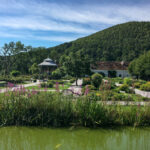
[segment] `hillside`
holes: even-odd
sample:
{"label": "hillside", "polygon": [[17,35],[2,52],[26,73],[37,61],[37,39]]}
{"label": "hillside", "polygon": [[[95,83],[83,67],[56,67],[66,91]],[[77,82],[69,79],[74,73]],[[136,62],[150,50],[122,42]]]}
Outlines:
{"label": "hillside", "polygon": [[150,22],[127,22],[129,23],[120,24],[104,30],[91,35],[77,40],[72,42],[63,44],[53,48],[49,48],[48,50],[51,51],[50,56],[55,59],[59,59],[62,54],[68,54],[71,52],[75,52],[80,51],[85,54],[89,55],[91,59],[96,60],[116,61],[116,60],[120,61],[122,60],[126,61],[130,61],[137,57],[145,51],[146,51],[150,50]]}
{"label": "hillside", "polygon": [[[83,38],[81,38],[71,42],[62,44],[58,46],[50,48],[41,48],[43,47],[36,48],[32,48],[30,51],[23,53],[18,54],[16,60],[15,64],[11,67],[11,70],[18,70],[24,74],[28,73],[29,69],[33,63],[37,63],[38,64],[48,57],[52,58],[53,60],[57,60],[57,63],[59,63],[60,56],[67,55],[72,52],[76,52],[80,53],[84,55],[88,55],[91,60],[94,61],[122,61],[122,60],[131,62],[133,59],[138,57],[138,56],[146,51],[150,50],[150,22],[127,22],[129,23],[120,24],[104,30]],[[0,66],[0,70],[1,72],[1,68]]]}

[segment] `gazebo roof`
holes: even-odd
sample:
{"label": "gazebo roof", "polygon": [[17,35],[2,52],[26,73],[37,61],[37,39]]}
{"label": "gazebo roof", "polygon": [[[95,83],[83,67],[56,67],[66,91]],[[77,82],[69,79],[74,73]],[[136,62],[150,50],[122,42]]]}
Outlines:
{"label": "gazebo roof", "polygon": [[49,58],[46,59],[41,63],[37,66],[57,66],[57,64]]}

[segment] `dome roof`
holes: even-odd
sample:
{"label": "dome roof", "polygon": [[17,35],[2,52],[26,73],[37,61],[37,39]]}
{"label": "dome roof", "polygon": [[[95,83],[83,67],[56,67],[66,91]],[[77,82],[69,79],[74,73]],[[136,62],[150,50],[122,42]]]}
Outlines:
{"label": "dome roof", "polygon": [[45,62],[53,62],[52,59],[48,58],[43,61]]}
{"label": "dome roof", "polygon": [[48,58],[46,59],[41,63],[40,62],[39,66],[57,66],[57,65],[52,59]]}

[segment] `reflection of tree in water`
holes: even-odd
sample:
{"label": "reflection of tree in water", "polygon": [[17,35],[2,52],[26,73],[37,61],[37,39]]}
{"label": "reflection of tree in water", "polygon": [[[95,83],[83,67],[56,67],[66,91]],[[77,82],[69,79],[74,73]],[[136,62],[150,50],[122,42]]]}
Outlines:
{"label": "reflection of tree in water", "polygon": [[150,149],[150,145],[149,141],[150,135],[150,128],[146,129],[129,128],[117,129],[89,129],[87,128],[70,130],[66,129],[57,129],[39,128],[35,128],[13,127],[7,127],[5,128],[1,128],[0,131],[0,150],[54,150],[57,144],[58,145],[59,145],[58,149],[63,150],[146,150]]}

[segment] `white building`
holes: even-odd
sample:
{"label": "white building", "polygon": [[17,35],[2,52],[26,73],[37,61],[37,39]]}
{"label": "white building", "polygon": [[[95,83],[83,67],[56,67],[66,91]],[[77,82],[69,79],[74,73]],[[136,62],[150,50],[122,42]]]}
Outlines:
{"label": "white building", "polygon": [[95,62],[97,63],[91,66],[91,71],[95,73],[99,73],[103,74],[107,77],[120,77],[125,78],[123,77],[128,77],[130,76],[128,71],[128,67],[129,63],[127,62],[117,62],[111,61],[113,62]]}

